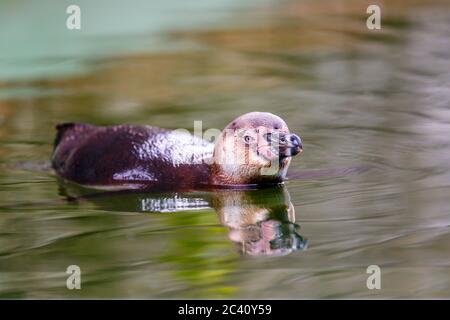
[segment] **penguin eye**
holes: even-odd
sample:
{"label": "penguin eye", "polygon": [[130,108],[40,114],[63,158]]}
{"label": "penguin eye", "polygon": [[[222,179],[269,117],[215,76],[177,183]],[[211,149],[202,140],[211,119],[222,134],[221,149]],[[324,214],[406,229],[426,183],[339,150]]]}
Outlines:
{"label": "penguin eye", "polygon": [[244,138],[245,143],[247,143],[247,144],[253,141],[254,140],[253,137],[252,137],[248,135],[244,136]]}

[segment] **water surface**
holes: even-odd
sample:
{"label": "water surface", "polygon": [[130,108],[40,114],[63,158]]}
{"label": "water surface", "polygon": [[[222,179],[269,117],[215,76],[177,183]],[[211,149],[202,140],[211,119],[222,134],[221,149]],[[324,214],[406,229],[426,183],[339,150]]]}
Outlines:
{"label": "water surface", "polygon": [[[87,25],[82,34],[64,36],[65,31],[58,29],[57,7],[38,15],[26,5],[7,0],[1,4],[0,60],[0,298],[395,298],[420,297],[450,297],[450,89],[450,16],[447,4],[439,1],[405,5],[395,1],[383,8],[382,31],[370,31],[365,28],[365,2],[310,1],[251,2],[242,8],[237,2],[208,1],[191,10],[177,1],[154,2],[158,10],[130,10],[131,24],[116,18],[109,24]],[[193,120],[203,120],[203,128],[222,128],[234,117],[253,110],[274,112],[286,120],[292,132],[299,132],[306,148],[302,156],[293,160],[290,171],[297,178],[289,180],[283,188],[253,191],[133,194],[129,193],[93,193],[61,182],[48,170],[55,124],[61,121],[79,121],[102,125],[124,123],[150,124],[163,127],[193,129]],[[82,290],[67,290],[65,269],[70,265],[79,265],[82,271]],[[382,269],[382,290],[368,290],[366,268],[374,263]],[[111,5],[112,14],[120,14],[121,6]],[[42,19],[42,28],[32,28]]]}

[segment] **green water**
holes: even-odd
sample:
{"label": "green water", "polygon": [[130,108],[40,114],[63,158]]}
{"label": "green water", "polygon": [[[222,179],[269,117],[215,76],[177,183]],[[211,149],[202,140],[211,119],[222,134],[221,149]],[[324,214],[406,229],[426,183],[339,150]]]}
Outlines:
{"label": "green water", "polygon": [[[412,2],[407,6],[398,0],[383,8],[382,31],[370,31],[365,28],[366,2],[307,1],[249,2],[244,6],[235,1],[201,1],[194,7],[175,1],[136,2],[128,7],[115,3],[81,1],[83,30],[76,34],[65,30],[65,2],[2,1],[0,11],[0,298],[367,298],[450,297],[450,38],[450,12],[445,2]],[[285,119],[292,131],[300,134],[306,151],[292,162],[290,172],[298,178],[289,180],[284,187],[253,191],[230,191],[152,194],[97,193],[60,182],[48,169],[56,122],[77,121],[98,124],[139,123],[171,128],[193,128],[194,120],[203,120],[203,128],[223,128],[233,117],[254,110],[273,112]],[[67,290],[65,270],[70,264],[81,267],[81,290]],[[366,286],[368,265],[381,267],[381,290],[369,290]]]}

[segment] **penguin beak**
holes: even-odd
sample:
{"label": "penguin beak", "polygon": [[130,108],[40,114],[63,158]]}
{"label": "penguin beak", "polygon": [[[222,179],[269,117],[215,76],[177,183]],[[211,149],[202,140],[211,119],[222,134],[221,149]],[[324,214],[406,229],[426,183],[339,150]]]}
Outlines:
{"label": "penguin beak", "polygon": [[280,135],[279,140],[279,150],[280,157],[284,158],[287,157],[291,157],[303,152],[303,147],[301,139],[298,135],[294,134],[283,134],[285,135]]}

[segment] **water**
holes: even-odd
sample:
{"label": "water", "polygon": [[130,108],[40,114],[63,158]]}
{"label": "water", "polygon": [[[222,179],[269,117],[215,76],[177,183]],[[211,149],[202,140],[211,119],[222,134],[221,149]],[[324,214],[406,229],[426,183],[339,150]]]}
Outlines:
{"label": "water", "polygon": [[[74,37],[58,29],[57,9],[47,0],[40,11],[24,9],[11,0],[0,4],[2,26],[0,67],[0,298],[395,298],[420,297],[450,297],[450,200],[450,49],[448,3],[438,1],[424,5],[393,3],[383,9],[382,31],[370,31],[365,28],[365,3],[287,1],[255,3],[241,7],[235,2],[204,2],[192,11],[174,1],[155,2],[155,9],[139,15],[138,3],[129,13],[135,18],[126,30],[126,21],[106,19]],[[193,128],[193,120],[202,120],[204,128],[222,128],[237,115],[253,110],[270,111],[284,117],[292,131],[300,133],[306,149],[302,156],[294,159],[290,169],[291,179],[285,187],[255,191],[234,191],[152,194],[118,193],[97,193],[60,182],[47,168],[57,121],[77,121],[99,124],[136,123],[172,128]],[[82,271],[82,290],[66,289],[67,266],[78,265]],[[368,290],[366,268],[375,263],[382,271],[382,290]],[[93,12],[107,12],[100,1]],[[15,11],[21,19],[2,19]],[[111,4],[111,14],[126,10]],[[32,28],[40,19],[45,22],[41,28]],[[63,40],[69,36],[73,47]],[[174,12],[172,19],[164,12]]]}

